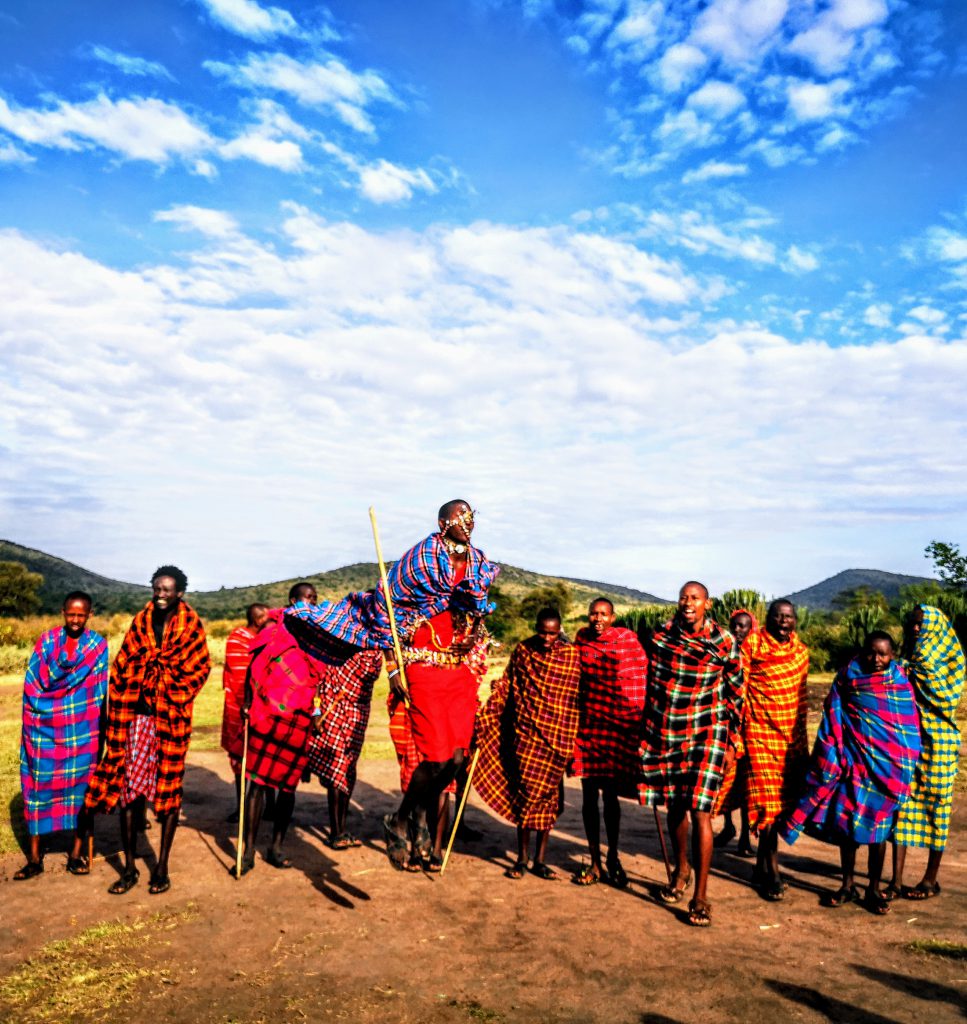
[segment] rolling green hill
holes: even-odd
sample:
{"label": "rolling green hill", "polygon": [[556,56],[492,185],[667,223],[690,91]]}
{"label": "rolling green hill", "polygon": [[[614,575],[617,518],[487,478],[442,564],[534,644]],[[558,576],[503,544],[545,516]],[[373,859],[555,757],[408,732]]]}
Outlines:
{"label": "rolling green hill", "polygon": [[[43,613],[52,613],[59,610],[64,595],[72,589],[82,589],[92,594],[98,613],[132,612],[141,607],[151,594],[148,587],[107,578],[52,555],[8,541],[0,541],[0,561],[16,561],[45,577],[40,593]],[[501,593],[518,600],[535,588],[565,583],[573,596],[572,613],[577,612],[594,597],[606,596],[622,609],[645,604],[668,603],[645,592],[598,582],[550,576],[508,565],[504,565],[497,583]],[[240,618],[248,604],[258,601],[277,607],[285,604],[289,589],[297,578],[254,585],[203,592],[190,592],[189,601],[205,619]],[[359,563],[302,577],[314,583],[321,599],[337,599],[352,591],[373,587],[378,575],[378,569],[375,563]]]}
{"label": "rolling green hill", "polygon": [[805,606],[817,611],[829,611],[834,607],[833,602],[835,598],[846,591],[854,590],[860,587],[866,587],[872,592],[880,591],[890,602],[896,599],[902,586],[919,583],[936,582],[926,577],[905,575],[870,569],[848,569],[805,589],[787,596],[798,606]]}

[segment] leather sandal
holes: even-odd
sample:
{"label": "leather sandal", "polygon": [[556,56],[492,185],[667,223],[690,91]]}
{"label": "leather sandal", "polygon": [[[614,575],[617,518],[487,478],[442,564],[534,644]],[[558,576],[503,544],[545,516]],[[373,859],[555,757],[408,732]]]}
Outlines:
{"label": "leather sandal", "polygon": [[108,888],[108,893],[114,895],[121,895],[127,893],[139,882],[140,874],[137,868],[132,868],[124,871],[119,879]]}

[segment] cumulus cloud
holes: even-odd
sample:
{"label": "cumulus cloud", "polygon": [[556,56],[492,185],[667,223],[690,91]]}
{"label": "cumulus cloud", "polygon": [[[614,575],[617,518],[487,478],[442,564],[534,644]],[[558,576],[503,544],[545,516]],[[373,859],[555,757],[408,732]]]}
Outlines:
{"label": "cumulus cloud", "polygon": [[697,47],[683,43],[676,43],[669,47],[657,62],[657,75],[664,89],[670,92],[676,92],[693,81],[699,72],[708,63],[709,57]]}
{"label": "cumulus cloud", "polygon": [[[936,523],[937,509],[963,516],[967,451],[948,443],[967,423],[954,381],[967,377],[967,344],[942,341],[926,329],[899,342],[841,346],[791,340],[762,326],[717,323],[700,316],[704,292],[681,268],[642,247],[565,228],[521,229],[495,223],[378,234],[289,205],[272,245],[255,240],[221,211],[181,205],[161,212],[158,221],[202,235],[179,259],[122,273],[77,252],[50,247],[14,231],[0,232],[0,337],[6,357],[0,395],[10,454],[3,459],[0,512],[5,532],[87,562],[108,573],[136,579],[168,557],[185,563],[196,586],[254,582],[372,558],[365,507],[376,499],[390,556],[431,528],[437,503],[463,491],[483,510],[477,536],[490,555],[528,567],[633,584],[671,595],[685,576],[708,575],[714,588],[734,585],[737,566],[763,588],[780,590],[791,572],[803,585],[859,559],[880,565],[906,524]],[[154,549],[142,524],[154,521],[157,479],[162,478],[173,510]],[[877,423],[875,446],[905,467],[901,476],[872,472],[869,423]],[[236,542],[256,521],[287,525],[241,551]],[[59,503],[66,478],[85,525],[81,538]],[[633,509],[635,528],[599,514],[602,494],[613,508]],[[31,515],[26,518],[11,495],[29,493]],[[757,543],[735,551],[742,529]],[[778,454],[796,452],[796,473]],[[940,418],[949,430],[923,431]],[[520,522],[537,524],[522,538]]]}
{"label": "cumulus cloud", "polygon": [[[839,73],[846,68],[855,49],[860,43],[859,34],[885,22],[890,12],[885,0],[834,0],[811,25],[795,36],[788,45],[789,52],[806,58],[820,74],[829,75]],[[882,70],[889,70],[892,64],[881,64]]]}
{"label": "cumulus cloud", "polygon": [[754,232],[728,231],[705,217],[698,211],[689,210],[672,212],[655,211],[648,216],[647,221],[652,235],[659,235],[667,242],[674,242],[695,253],[712,253],[732,259],[741,259],[756,264],[772,264],[777,261],[776,246]]}
{"label": "cumulus cloud", "polygon": [[823,83],[812,81],[793,81],[788,84],[787,93],[790,112],[799,122],[823,120],[841,112],[841,101],[850,88],[850,83],[842,78],[831,82]]}
{"label": "cumulus cloud", "polygon": [[699,16],[691,33],[691,41],[733,63],[748,62],[779,28],[787,11],[787,0],[712,0]]}
{"label": "cumulus cloud", "polygon": [[375,130],[368,108],[377,103],[402,105],[382,76],[371,70],[355,72],[334,56],[322,61],[303,62],[285,53],[250,54],[239,65],[207,60],[204,65],[209,71],[239,87],[255,90],[270,90],[290,96],[305,106],[323,109],[336,117],[346,125],[363,134],[374,134]]}
{"label": "cumulus cloud", "polygon": [[741,90],[732,84],[727,82],[711,80],[706,82],[698,89],[690,95],[687,102],[690,107],[696,107],[717,119],[724,118],[745,104],[745,98]]}
{"label": "cumulus cloud", "polygon": [[253,40],[263,40],[281,36],[294,37],[300,35],[299,25],[289,11],[278,7],[264,7],[252,0],[198,0],[199,4],[204,8],[213,21],[232,32]]}
{"label": "cumulus cloud", "polygon": [[0,97],[0,127],[26,144],[68,150],[97,147],[111,151],[126,159],[165,164],[175,157],[187,156],[209,147],[213,141],[206,130],[175,104],[157,99],[136,97],[114,100],[103,94],[79,104],[61,100],[45,109],[16,107]]}

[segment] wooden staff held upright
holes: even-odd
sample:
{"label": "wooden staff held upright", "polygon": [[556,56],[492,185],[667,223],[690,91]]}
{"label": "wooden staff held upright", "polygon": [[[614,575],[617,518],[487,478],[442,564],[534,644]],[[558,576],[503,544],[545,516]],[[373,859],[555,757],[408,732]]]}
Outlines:
{"label": "wooden staff held upright", "polygon": [[398,674],[398,681],[395,687],[400,693],[406,708],[410,708],[410,702],[404,667],[402,650],[396,625],[392,602],[390,595],[386,569],[381,547],[376,515],[374,507],[370,507],[369,510],[384,597],[386,602]]}

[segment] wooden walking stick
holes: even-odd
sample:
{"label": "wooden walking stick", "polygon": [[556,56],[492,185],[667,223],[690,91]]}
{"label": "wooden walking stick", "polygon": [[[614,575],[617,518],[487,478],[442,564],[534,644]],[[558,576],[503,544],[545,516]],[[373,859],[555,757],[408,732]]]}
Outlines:
{"label": "wooden walking stick", "polygon": [[239,821],[236,860],[236,879],[240,879],[242,875],[243,841],[244,833],[245,801],[245,788],[247,755],[249,732],[249,725],[248,716],[245,717],[243,739],[243,753],[240,777],[239,802]]}
{"label": "wooden walking stick", "polygon": [[401,646],[395,620],[392,602],[390,596],[386,569],[381,547],[375,509],[371,506],[369,511],[379,567],[383,592],[386,602],[399,680],[398,686],[405,706],[409,710],[410,702],[405,673]]}
{"label": "wooden walking stick", "polygon": [[468,773],[466,785],[455,818],[448,844],[445,853],[440,873],[442,877],[446,868],[452,849],[460,822],[467,800],[470,791],[473,775],[480,756],[480,747],[475,750]]}
{"label": "wooden walking stick", "polygon": [[666,871],[668,883],[671,884],[672,880],[672,869],[667,850],[666,840],[657,805],[653,805],[654,816],[659,838],[661,850]]}

